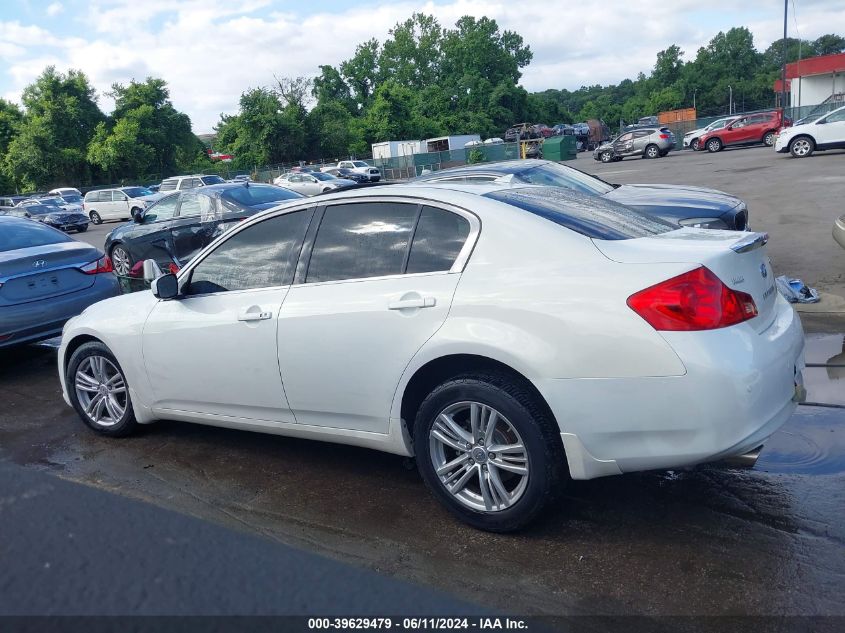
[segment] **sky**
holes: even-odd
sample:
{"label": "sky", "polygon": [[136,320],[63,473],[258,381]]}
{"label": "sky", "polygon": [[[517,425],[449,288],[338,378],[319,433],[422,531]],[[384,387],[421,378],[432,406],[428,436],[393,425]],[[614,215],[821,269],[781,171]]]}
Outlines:
{"label": "sky", "polygon": [[[19,103],[22,89],[51,64],[63,71],[72,68],[83,70],[97,89],[99,106],[108,113],[114,106],[106,94],[113,82],[125,83],[155,75],[168,81],[174,106],[190,115],[195,133],[210,133],[222,113],[235,114],[240,94],[249,87],[273,85],[275,76],[315,76],[321,64],[337,65],[352,55],[357,44],[374,37],[383,42],[390,28],[416,11],[435,15],[443,26],[451,27],[462,14],[495,18],[501,28],[519,32],[535,54],[531,64],[524,69],[521,83],[528,91],[614,83],[652,69],[657,51],[678,43],[688,60],[719,31],[747,25],[761,51],[783,35],[783,3],[779,0],[528,0],[445,0],[421,2],[366,0],[311,2],[279,0],[0,0],[0,97]],[[790,0],[789,36],[814,39],[827,32],[845,32],[845,0]]]}

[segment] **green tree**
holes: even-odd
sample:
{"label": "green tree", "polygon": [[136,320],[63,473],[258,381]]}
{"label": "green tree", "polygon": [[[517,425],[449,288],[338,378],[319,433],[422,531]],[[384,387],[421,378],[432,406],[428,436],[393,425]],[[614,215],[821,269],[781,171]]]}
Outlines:
{"label": "green tree", "polygon": [[835,54],[845,52],[845,37],[834,34],[825,34],[816,39],[813,43],[813,47],[815,55],[824,55]]}

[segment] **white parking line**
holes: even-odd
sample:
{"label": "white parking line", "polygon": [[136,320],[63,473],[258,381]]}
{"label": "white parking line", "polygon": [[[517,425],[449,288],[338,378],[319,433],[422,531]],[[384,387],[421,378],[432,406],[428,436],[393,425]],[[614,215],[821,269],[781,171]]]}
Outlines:
{"label": "white parking line", "polygon": [[629,169],[625,170],[621,170],[609,171],[597,172],[597,174],[605,175],[608,174],[617,174],[640,171],[637,169]]}

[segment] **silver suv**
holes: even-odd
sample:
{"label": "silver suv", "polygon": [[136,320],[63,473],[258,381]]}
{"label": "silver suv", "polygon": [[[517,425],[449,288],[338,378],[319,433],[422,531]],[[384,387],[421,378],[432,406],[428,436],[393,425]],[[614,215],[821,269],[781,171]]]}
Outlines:
{"label": "silver suv", "polygon": [[643,127],[628,131],[601,145],[594,150],[593,156],[595,160],[606,163],[621,160],[626,157],[633,156],[639,156],[652,159],[665,156],[674,148],[674,135],[667,127]]}
{"label": "silver suv", "polygon": [[164,192],[191,189],[208,185],[224,183],[224,179],[217,175],[200,175],[192,175],[173,177],[165,179],[161,183],[158,192]]}

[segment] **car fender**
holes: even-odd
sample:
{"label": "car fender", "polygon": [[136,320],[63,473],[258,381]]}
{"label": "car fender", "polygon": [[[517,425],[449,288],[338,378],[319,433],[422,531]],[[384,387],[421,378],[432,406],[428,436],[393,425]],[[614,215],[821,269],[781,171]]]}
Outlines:
{"label": "car fender", "polygon": [[111,350],[125,374],[137,420],[142,424],[155,420],[149,407],[149,396],[151,389],[143,360],[142,341],[143,327],[158,301],[150,292],[137,292],[108,299],[94,304],[72,319],[65,325],[58,355],[58,368],[63,394],[67,402],[68,386],[65,379],[65,369],[69,358],[68,349],[77,349],[80,337],[98,339]]}

